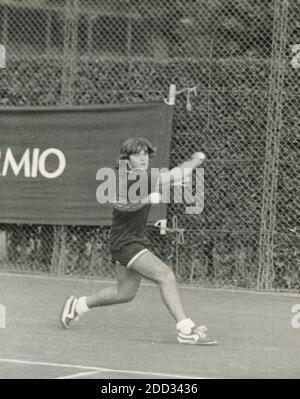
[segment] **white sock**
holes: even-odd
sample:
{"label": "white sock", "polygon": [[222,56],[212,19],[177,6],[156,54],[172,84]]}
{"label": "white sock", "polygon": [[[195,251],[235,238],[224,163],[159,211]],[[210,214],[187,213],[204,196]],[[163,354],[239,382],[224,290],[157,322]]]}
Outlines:
{"label": "white sock", "polygon": [[80,297],[77,302],[76,307],[76,312],[77,312],[79,316],[81,316],[85,313],[90,310],[87,305],[86,301],[87,297],[86,296],[84,297]]}
{"label": "white sock", "polygon": [[190,334],[193,327],[195,327],[195,323],[189,318],[188,319],[184,319],[180,321],[176,324],[176,329],[184,334]]}

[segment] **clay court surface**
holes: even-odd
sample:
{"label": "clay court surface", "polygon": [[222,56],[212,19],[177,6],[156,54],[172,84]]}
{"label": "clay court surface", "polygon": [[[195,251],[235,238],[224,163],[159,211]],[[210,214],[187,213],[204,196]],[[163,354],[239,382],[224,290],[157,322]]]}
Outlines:
{"label": "clay court surface", "polygon": [[43,379],[68,378],[108,379],[115,378],[134,379],[173,378],[300,378],[300,330],[292,327],[292,306],[300,302],[300,294],[261,293],[200,288],[180,288],[182,298],[191,317],[209,327],[210,334],[219,340],[220,344],[215,347],[177,345],[174,323],[161,302],[157,288],[148,284],[142,286],[135,300],[131,303],[98,309],[88,313],[68,331],[63,330],[59,322],[59,316],[64,299],[71,293],[78,295],[88,295],[115,282],[0,273],[0,303],[6,306],[6,328],[0,328],[0,379],[29,378]]}

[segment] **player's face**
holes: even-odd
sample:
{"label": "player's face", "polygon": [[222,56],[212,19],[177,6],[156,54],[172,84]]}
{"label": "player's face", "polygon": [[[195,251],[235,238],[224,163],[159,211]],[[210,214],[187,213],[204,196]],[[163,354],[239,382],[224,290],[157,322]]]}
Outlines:
{"label": "player's face", "polygon": [[140,152],[133,154],[130,155],[129,158],[130,163],[132,168],[144,169],[148,169],[149,165],[149,155],[147,151],[143,150],[140,151]]}

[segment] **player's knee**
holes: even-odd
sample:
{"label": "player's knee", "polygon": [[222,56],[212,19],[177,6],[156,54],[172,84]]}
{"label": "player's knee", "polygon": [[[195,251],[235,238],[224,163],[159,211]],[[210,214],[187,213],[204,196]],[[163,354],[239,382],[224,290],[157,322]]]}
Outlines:
{"label": "player's knee", "polygon": [[134,299],[136,295],[136,291],[121,291],[119,292],[120,302],[125,303],[130,302]]}
{"label": "player's knee", "polygon": [[174,274],[172,270],[170,269],[166,269],[168,270],[165,270],[160,279],[160,284],[164,284],[164,285],[168,284],[172,284],[176,282],[176,279]]}
{"label": "player's knee", "polygon": [[134,297],[135,299],[135,294],[129,294],[125,296],[123,296],[123,300],[122,301],[123,303],[127,303],[133,301]]}

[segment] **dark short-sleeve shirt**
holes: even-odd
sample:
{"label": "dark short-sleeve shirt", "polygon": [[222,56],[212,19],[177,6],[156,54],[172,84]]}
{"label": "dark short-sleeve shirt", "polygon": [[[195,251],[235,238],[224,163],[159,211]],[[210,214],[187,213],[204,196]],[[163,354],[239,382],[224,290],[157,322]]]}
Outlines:
{"label": "dark short-sleeve shirt", "polygon": [[[137,183],[139,179],[137,178],[131,179],[134,177],[132,171],[127,171],[123,177],[118,176],[117,183],[117,198],[113,208],[112,221],[110,236],[110,250],[113,251],[119,250],[124,246],[130,243],[139,243],[147,247],[151,244],[145,234],[147,220],[151,207],[150,203],[135,202],[137,203],[130,202],[129,193],[133,185]],[[147,177],[146,181],[143,180],[147,187],[143,186],[143,194],[150,194],[153,190],[158,178],[158,173],[153,173],[149,170],[147,173]],[[122,183],[125,183],[126,178],[127,187],[126,192],[120,193],[119,187],[122,187]],[[136,193],[140,194],[139,189]],[[121,178],[121,186],[119,183]]]}

